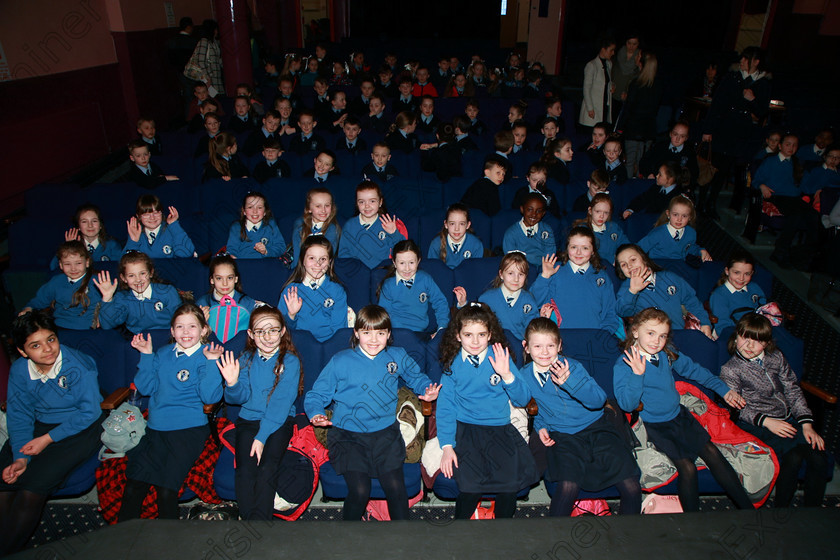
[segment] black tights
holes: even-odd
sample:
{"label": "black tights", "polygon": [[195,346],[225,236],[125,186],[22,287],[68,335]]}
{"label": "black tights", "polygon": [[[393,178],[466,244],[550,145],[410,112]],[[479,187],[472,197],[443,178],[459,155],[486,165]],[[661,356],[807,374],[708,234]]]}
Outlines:
{"label": "black tights", "polygon": [[[579,485],[572,481],[560,481],[552,498],[549,509],[549,515],[554,517],[571,515],[578,497],[580,489]],[[629,477],[615,484],[620,496],[619,514],[623,515],[639,514],[641,509],[641,489],[638,477]]]}
{"label": "black tights", "polygon": [[[117,522],[140,518],[142,511],[142,506],[151,484],[135,480],[127,479]],[[155,486],[157,494],[158,519],[179,519],[178,496],[179,491]]]}
{"label": "black tights", "polygon": [[[483,493],[466,493],[460,492],[456,500],[455,519],[470,519],[483,497]],[[495,499],[494,515],[496,519],[505,518],[512,518],[516,510],[516,492],[509,493],[497,493]]]}
{"label": "black tights", "polygon": [[[739,509],[752,509],[753,505],[733,468],[710,440],[702,449],[699,454],[715,479],[728,495]],[[693,461],[683,458],[673,460],[678,472],[678,495],[683,511],[689,512],[699,511],[699,494],[697,469]]]}
{"label": "black tights", "polygon": [[800,444],[783,455],[780,459],[780,468],[776,486],[774,507],[789,507],[797,487],[798,472],[804,460],[806,464],[806,471],[804,487],[804,506],[809,507],[819,507],[822,503],[826,486],[826,479],[827,461],[824,453],[818,450],[813,449],[808,445]]}
{"label": "black tights", "polygon": [[[371,477],[366,473],[351,471],[343,473],[348,489],[348,493],[344,503],[343,514],[343,520],[360,520],[365,511],[370,497],[371,487]],[[381,474],[377,477],[385,495],[391,520],[407,520],[409,513],[407,492],[405,486],[403,469],[401,467],[387,473]]]}
{"label": "black tights", "polygon": [[0,557],[19,551],[26,545],[37,527],[40,520],[47,497],[39,494],[24,490],[6,492],[0,492]]}

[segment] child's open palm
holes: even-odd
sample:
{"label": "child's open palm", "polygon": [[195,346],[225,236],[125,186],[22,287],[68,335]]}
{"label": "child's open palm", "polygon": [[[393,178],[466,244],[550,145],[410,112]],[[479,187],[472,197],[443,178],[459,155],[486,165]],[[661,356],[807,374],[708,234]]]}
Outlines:
{"label": "child's open palm", "polygon": [[233,386],[238,382],[240,371],[240,366],[239,362],[232,351],[227,351],[217,360],[217,365],[221,373],[221,374],[228,386]]}
{"label": "child's open palm", "polygon": [[147,334],[145,339],[143,333],[134,335],[131,341],[131,346],[136,349],[143,354],[153,354],[153,346],[151,336],[151,334]]}
{"label": "child's open palm", "polygon": [[167,216],[167,224],[171,225],[173,223],[179,219],[179,214],[177,210],[174,206],[169,206],[168,209],[169,212]]}
{"label": "child's open palm", "polygon": [[551,379],[556,385],[562,386],[568,379],[570,375],[570,369],[567,360],[564,358],[562,362],[558,360],[550,366]]}
{"label": "child's open palm", "polygon": [[643,375],[646,367],[646,360],[641,354],[636,346],[632,346],[629,350],[625,350],[623,360],[630,367],[634,374],[639,375]]}
{"label": "child's open palm", "polygon": [[545,278],[550,278],[559,270],[560,266],[556,264],[557,258],[556,254],[550,254],[542,257],[542,271],[541,275]]}
{"label": "child's open palm", "polygon": [[648,269],[646,268],[631,272],[630,277],[630,282],[629,291],[634,294],[638,293],[645,289],[651,282],[648,278],[650,275]]}
{"label": "child's open palm", "polygon": [[430,402],[436,400],[441,388],[441,384],[431,383],[426,389],[424,394],[418,396],[419,399],[425,401]]}
{"label": "child's open palm", "polygon": [[65,242],[75,241],[80,239],[79,229],[74,227],[75,228],[71,228],[65,232]]}
{"label": "child's open palm", "polygon": [[127,231],[130,239],[134,242],[139,242],[140,238],[142,234],[142,226],[136,217],[132,216],[127,222]]}
{"label": "child's open palm", "polygon": [[506,383],[510,383],[514,378],[510,368],[510,351],[500,343],[495,343],[493,346],[493,350],[494,356],[487,356],[495,372],[501,376]]}
{"label": "child's open palm", "polygon": [[397,228],[396,223],[396,218],[387,214],[383,214],[380,218],[383,230],[388,234],[394,234]]}
{"label": "child's open palm", "polygon": [[461,286],[457,286],[452,290],[456,298],[457,307],[460,308],[465,306],[467,302],[467,294],[466,289]]}
{"label": "child's open palm", "polygon": [[298,295],[296,286],[292,286],[283,296],[284,302],[287,308],[290,319],[293,319],[302,308],[302,300]]}
{"label": "child's open palm", "polygon": [[112,299],[117,289],[118,284],[116,280],[111,280],[109,271],[101,271],[96,277],[92,279],[93,283],[101,293],[103,302],[110,302]]}
{"label": "child's open palm", "polygon": [[204,347],[203,352],[205,356],[208,360],[218,360],[222,355],[224,351],[224,347],[222,345],[214,343],[210,343]]}

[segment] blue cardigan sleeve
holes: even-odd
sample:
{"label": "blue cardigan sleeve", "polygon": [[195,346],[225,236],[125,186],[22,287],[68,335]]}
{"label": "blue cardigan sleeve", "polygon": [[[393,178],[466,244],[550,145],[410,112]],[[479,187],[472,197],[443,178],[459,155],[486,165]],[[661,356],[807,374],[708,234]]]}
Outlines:
{"label": "blue cardigan sleeve", "polygon": [[628,365],[623,361],[623,357],[619,357],[614,366],[614,392],[617,401],[622,410],[627,412],[631,412],[638,408],[643,393],[644,381],[644,374],[640,375],[636,375]]}
{"label": "blue cardigan sleeve", "polygon": [[686,378],[696,382],[708,388],[722,397],[731,390],[724,381],[683,354],[679,354],[677,360],[673,362],[671,366],[673,371]]}
{"label": "blue cardigan sleeve", "polygon": [[[47,283],[43,284],[37,291],[36,295],[26,304],[26,306],[35,309],[41,309],[49,307],[56,298],[56,293],[54,281],[51,278]],[[67,277],[61,273],[62,279]]]}
{"label": "blue cardigan sleeve", "polygon": [[110,302],[102,302],[100,308],[99,316],[100,326],[104,329],[112,329],[124,323],[127,317],[128,309],[122,300],[123,298],[120,291],[117,291]]}
{"label": "blue cardigan sleeve", "polygon": [[[697,317],[700,321],[702,325],[711,325],[710,319],[705,309],[698,299],[695,291],[688,283],[680,277],[681,283],[682,302],[686,309]],[[674,277],[679,276],[675,274]]]}
{"label": "blue cardigan sleeve", "polygon": [[310,419],[319,414],[323,414],[325,410],[333,400],[336,390],[338,382],[338,373],[335,366],[336,359],[333,357],[324,368],[319,375],[312,387],[306,394],[304,400],[304,409],[306,414]]}
{"label": "blue cardigan sleeve", "polygon": [[176,221],[166,227],[173,237],[172,257],[187,258],[195,256],[195,248],[193,243],[186,232],[181,226],[180,221]]}
{"label": "blue cardigan sleeve", "polygon": [[264,416],[261,420],[259,430],[254,439],[265,443],[269,436],[278,430],[285,422],[289,415],[296,397],[300,378],[300,363],[294,355],[286,354],[283,365],[284,369],[276,386],[269,400]]}
{"label": "blue cardigan sleeve", "polygon": [[441,378],[441,388],[437,402],[436,416],[437,422],[437,434],[441,448],[447,445],[454,447],[456,446],[456,441],[455,437],[456,433],[457,413],[455,403],[455,382],[452,375],[444,373]]}
{"label": "blue cardigan sleeve", "polygon": [[434,311],[435,319],[439,330],[447,327],[450,320],[450,315],[449,306],[446,298],[432,277],[429,275],[429,296],[432,307]]}
{"label": "blue cardigan sleeve", "polygon": [[230,387],[225,381],[223,390],[225,399],[229,404],[240,405],[244,404],[249,400],[251,395],[250,376],[249,368],[245,367],[245,362],[241,356],[239,359],[240,371],[238,381]]}
{"label": "blue cardigan sleeve", "polygon": [[512,404],[518,407],[523,407],[527,405],[531,398],[530,391],[525,381],[520,378],[520,372],[511,359],[509,365],[515,379],[510,383],[501,382]]}
{"label": "blue cardigan sleeve", "polygon": [[248,251],[253,251],[253,245],[246,237],[245,241],[241,239],[241,224],[237,221],[230,226],[229,233],[226,245],[226,249],[228,253],[238,258],[242,258],[248,255]]}
{"label": "blue cardigan sleeve", "polygon": [[13,364],[10,372],[8,388],[7,413],[7,425],[9,436],[9,442],[14,460],[29,457],[19,451],[25,444],[32,440],[34,435],[35,409],[35,396],[27,389],[26,382],[29,378],[27,360],[21,358]]}
{"label": "blue cardigan sleeve", "polygon": [[[204,404],[211,404],[216,403],[222,399],[223,393],[223,381],[215,359],[204,359],[203,366],[199,370],[200,382],[198,386],[200,398]],[[203,347],[197,351],[203,353]]]}
{"label": "blue cardigan sleeve", "polygon": [[159,368],[159,359],[156,352],[152,354],[141,353],[137,372],[134,379],[135,386],[141,394],[148,396],[151,395],[157,391],[159,380],[157,373]]}
{"label": "blue cardigan sleeve", "polygon": [[585,407],[592,410],[597,410],[603,407],[606,400],[606,393],[590,375],[582,365],[576,361],[570,364],[570,374],[568,378],[561,388],[582,404]]}

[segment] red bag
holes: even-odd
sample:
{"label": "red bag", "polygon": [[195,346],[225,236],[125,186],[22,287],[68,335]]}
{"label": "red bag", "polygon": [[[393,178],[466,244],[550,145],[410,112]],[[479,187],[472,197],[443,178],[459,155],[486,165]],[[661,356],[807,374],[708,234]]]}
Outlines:
{"label": "red bag", "polygon": [[570,517],[575,517],[585,515],[606,516],[610,516],[611,512],[608,503],[603,499],[591,499],[587,500],[577,500]]}

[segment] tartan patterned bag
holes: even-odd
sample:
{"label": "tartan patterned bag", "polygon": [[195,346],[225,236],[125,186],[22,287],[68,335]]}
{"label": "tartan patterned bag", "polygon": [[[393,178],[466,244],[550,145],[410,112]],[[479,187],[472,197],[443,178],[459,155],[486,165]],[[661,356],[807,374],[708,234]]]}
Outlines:
{"label": "tartan patterned bag", "polygon": [[[101,515],[110,524],[116,524],[126,482],[126,474],[127,458],[121,457],[102,461],[96,471],[96,483]],[[221,447],[216,437],[212,434],[206,439],[205,447],[188,474],[179,492],[179,498],[188,487],[194,491],[197,497],[207,503],[217,504],[222,502],[215,490],[213,483],[213,474]],[[143,503],[141,519],[157,518],[157,497],[155,488],[151,487]],[[220,431],[231,421],[219,417],[216,421],[216,429]]]}

